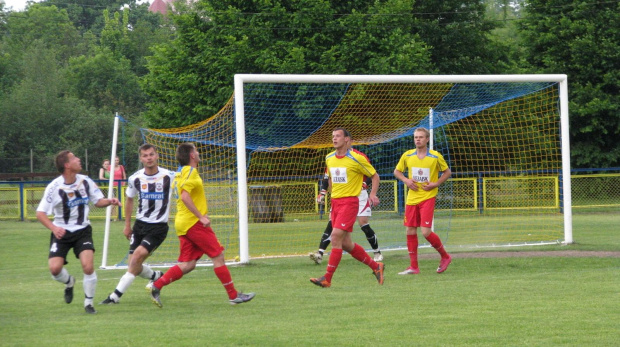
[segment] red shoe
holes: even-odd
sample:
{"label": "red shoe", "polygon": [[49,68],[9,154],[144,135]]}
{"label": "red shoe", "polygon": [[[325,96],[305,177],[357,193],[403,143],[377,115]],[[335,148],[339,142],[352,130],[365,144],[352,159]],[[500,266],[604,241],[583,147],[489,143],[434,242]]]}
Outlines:
{"label": "red shoe", "polygon": [[451,262],[451,257],[449,254],[447,258],[442,258],[440,262],[440,264],[437,270],[437,273],[441,273],[447,270],[447,269]]}
{"label": "red shoe", "polygon": [[329,288],[331,285],[331,283],[326,280],[325,276],[323,276],[319,278],[311,278],[310,281],[314,284],[321,287],[325,288]]}

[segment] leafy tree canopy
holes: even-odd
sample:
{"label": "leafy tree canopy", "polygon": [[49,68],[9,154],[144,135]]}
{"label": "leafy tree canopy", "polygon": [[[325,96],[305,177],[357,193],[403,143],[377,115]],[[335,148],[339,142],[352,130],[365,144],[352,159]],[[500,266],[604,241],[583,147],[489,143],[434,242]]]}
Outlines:
{"label": "leafy tree canopy", "polygon": [[578,1],[554,1],[530,0],[526,9],[528,13],[521,27],[527,51],[527,59],[532,71],[538,73],[564,73],[568,75],[572,167],[601,167],[620,166],[620,123],[620,29],[620,2]]}

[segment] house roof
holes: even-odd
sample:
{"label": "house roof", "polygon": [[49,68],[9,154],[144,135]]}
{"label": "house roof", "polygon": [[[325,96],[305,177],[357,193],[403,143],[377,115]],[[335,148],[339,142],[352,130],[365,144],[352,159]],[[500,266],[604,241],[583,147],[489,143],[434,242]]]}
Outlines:
{"label": "house roof", "polygon": [[168,11],[168,4],[172,2],[174,0],[154,0],[149,7],[149,11],[152,12],[158,12],[165,15]]}

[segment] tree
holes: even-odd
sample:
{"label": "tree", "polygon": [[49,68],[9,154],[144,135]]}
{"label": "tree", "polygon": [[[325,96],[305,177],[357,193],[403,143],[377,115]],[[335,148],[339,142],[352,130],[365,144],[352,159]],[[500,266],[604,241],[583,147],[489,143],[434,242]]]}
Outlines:
{"label": "tree", "polygon": [[0,161],[0,172],[30,172],[29,163],[24,160],[20,161],[15,159],[27,157],[31,148],[36,154],[37,171],[55,172],[52,159],[60,149],[70,149],[80,156],[87,150],[91,161],[98,162],[109,155],[114,114],[93,108],[83,101],[68,95],[68,81],[65,77],[64,69],[58,63],[55,52],[41,45],[33,45],[24,53],[22,66],[24,77],[8,94],[0,97],[0,139],[0,152],[3,158],[13,158],[8,161]]}
{"label": "tree", "polygon": [[421,0],[413,3],[409,11],[416,20],[416,24],[411,30],[419,35],[423,41],[431,47],[432,61],[440,74],[485,74],[501,72],[502,65],[497,65],[498,61],[506,62],[509,58],[504,54],[505,50],[501,43],[492,41],[489,35],[499,24],[490,20],[485,17],[486,8],[483,1],[475,0]]}
{"label": "tree", "polygon": [[522,24],[520,29],[524,35],[528,62],[536,73],[563,73],[568,75],[570,105],[571,161],[573,167],[607,167],[620,166],[620,144],[617,140],[620,136],[620,61],[618,53],[620,49],[620,2],[579,1],[553,1],[531,0],[526,8],[528,14]]}
{"label": "tree", "polygon": [[194,8],[178,5],[179,14],[170,16],[178,36],[170,43],[157,46],[152,57],[148,59],[149,72],[143,80],[144,91],[152,98],[146,115],[150,126],[157,127],[179,126],[193,123],[213,114],[227,101],[232,92],[234,73],[339,73],[343,74],[364,73],[420,73],[433,71],[426,45],[414,34],[407,30],[413,25],[411,16],[401,16],[402,10],[413,4],[412,0],[354,1],[349,2],[309,0],[301,1],[233,1],[215,0],[197,2]]}

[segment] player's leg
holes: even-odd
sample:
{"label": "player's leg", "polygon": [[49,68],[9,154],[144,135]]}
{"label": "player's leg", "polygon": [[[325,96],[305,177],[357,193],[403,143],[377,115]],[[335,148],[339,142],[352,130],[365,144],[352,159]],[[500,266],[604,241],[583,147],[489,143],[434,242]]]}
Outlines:
{"label": "player's leg", "polygon": [[191,272],[195,268],[197,260],[201,258],[204,253],[188,238],[188,236],[194,227],[200,223],[198,222],[190,229],[186,235],[179,236],[180,249],[180,253],[177,264],[169,269],[157,280],[153,284],[151,288],[151,296],[152,302],[160,308],[163,306],[160,299],[160,292],[163,287],[182,278],[184,274]]}
{"label": "player's leg", "polygon": [[315,253],[310,253],[309,256],[316,264],[321,264],[325,249],[328,247],[331,242],[331,234],[333,229],[331,219],[327,225],[321,238],[318,251]]}
{"label": "player's leg", "polygon": [[150,292],[151,292],[151,299],[153,303],[157,306],[161,308],[163,307],[160,297],[161,291],[162,288],[167,285],[182,278],[184,274],[191,272],[195,268],[197,260],[201,257],[202,253],[193,260],[185,261],[181,261],[183,254],[182,252],[177,264],[166,271],[157,281],[153,282]]}
{"label": "player's leg", "polygon": [[162,276],[161,271],[154,271],[146,265],[143,265],[144,260],[148,258],[149,252],[145,247],[140,246],[130,253],[128,270],[120,279],[114,291],[104,300],[99,304],[114,304],[119,302],[121,297],[131,285],[138,275],[141,277],[151,280],[155,280]]}
{"label": "player's leg", "polygon": [[418,241],[417,230],[420,222],[419,209],[419,205],[406,205],[404,224],[406,228],[406,239],[408,252],[410,260],[410,266],[398,274],[402,275],[419,274],[418,255]]}
{"label": "player's leg", "polygon": [[256,295],[253,293],[244,294],[237,291],[235,287],[229,270],[225,263],[224,252],[224,248],[220,243],[211,227],[207,227],[201,226],[196,232],[189,235],[191,239],[202,252],[212,259],[214,272],[217,277],[226,291],[229,298],[230,304],[234,305],[250,301]]}
{"label": "player's leg", "polygon": [[420,203],[421,228],[422,234],[431,245],[441,256],[441,258],[437,273],[443,273],[451,262],[451,256],[446,252],[441,240],[437,234],[433,232],[431,228],[433,220],[435,202],[435,198],[432,198]]}
{"label": "player's leg", "polygon": [[370,203],[368,199],[368,191],[363,188],[358,197],[359,201],[359,206],[357,218],[357,221],[365,235],[374,253],[374,261],[379,262],[383,261],[383,257],[379,249],[378,240],[374,231],[369,224],[369,219],[372,213],[371,207]]}
{"label": "player's leg", "polygon": [[366,252],[363,247],[358,244],[353,242],[351,237],[351,233],[349,231],[344,237],[342,244],[343,249],[351,254],[353,258],[370,267],[377,280],[379,284],[383,284],[384,280],[384,264],[379,262],[374,261]]}
{"label": "player's leg", "polygon": [[71,246],[63,242],[59,242],[52,233],[50,240],[50,245],[48,257],[48,267],[53,279],[65,285],[64,294],[65,303],[71,303],[73,299],[73,291],[75,282],[75,278],[68,273],[64,266],[66,263],[66,257]]}
{"label": "player's leg", "polygon": [[[237,291],[234,285],[234,282],[228,268],[225,263],[225,257],[222,249],[219,254],[211,258],[213,262],[214,270],[215,274],[222,284],[228,295],[230,304],[233,305],[244,303],[253,299],[256,293],[242,293]],[[213,233],[211,244],[209,248],[209,252],[216,251],[222,248]],[[215,244],[215,248],[211,247]]]}
{"label": "player's leg", "polygon": [[97,283],[97,277],[94,266],[94,251],[95,253],[94,242],[92,236],[92,228],[90,225],[73,233],[77,239],[73,245],[73,250],[75,255],[80,261],[84,275],[83,280],[83,287],[85,295],[84,306],[86,312],[92,314],[96,313],[93,304]]}
{"label": "player's leg", "polygon": [[97,313],[93,306],[93,302],[96,290],[97,280],[97,276],[94,270],[94,250],[87,249],[83,250],[79,253],[79,257],[84,275],[83,282],[83,287],[85,295],[84,303],[84,307],[86,312],[92,314]]}
{"label": "player's leg", "polygon": [[374,253],[374,261],[379,262],[383,261],[383,257],[379,248],[378,240],[375,231],[371,227],[369,223],[369,216],[358,216],[358,222],[368,241]]}
{"label": "player's leg", "polygon": [[[139,245],[135,245],[134,255],[130,261],[129,267],[129,271],[136,276],[139,276],[148,280],[150,284],[162,276],[162,272],[152,270],[149,266],[144,264],[144,262],[165,240],[167,236],[169,228],[167,223],[160,223],[150,224],[139,221],[136,221],[134,229],[138,231],[141,236],[141,240]],[[150,285],[146,287],[150,289]]]}

